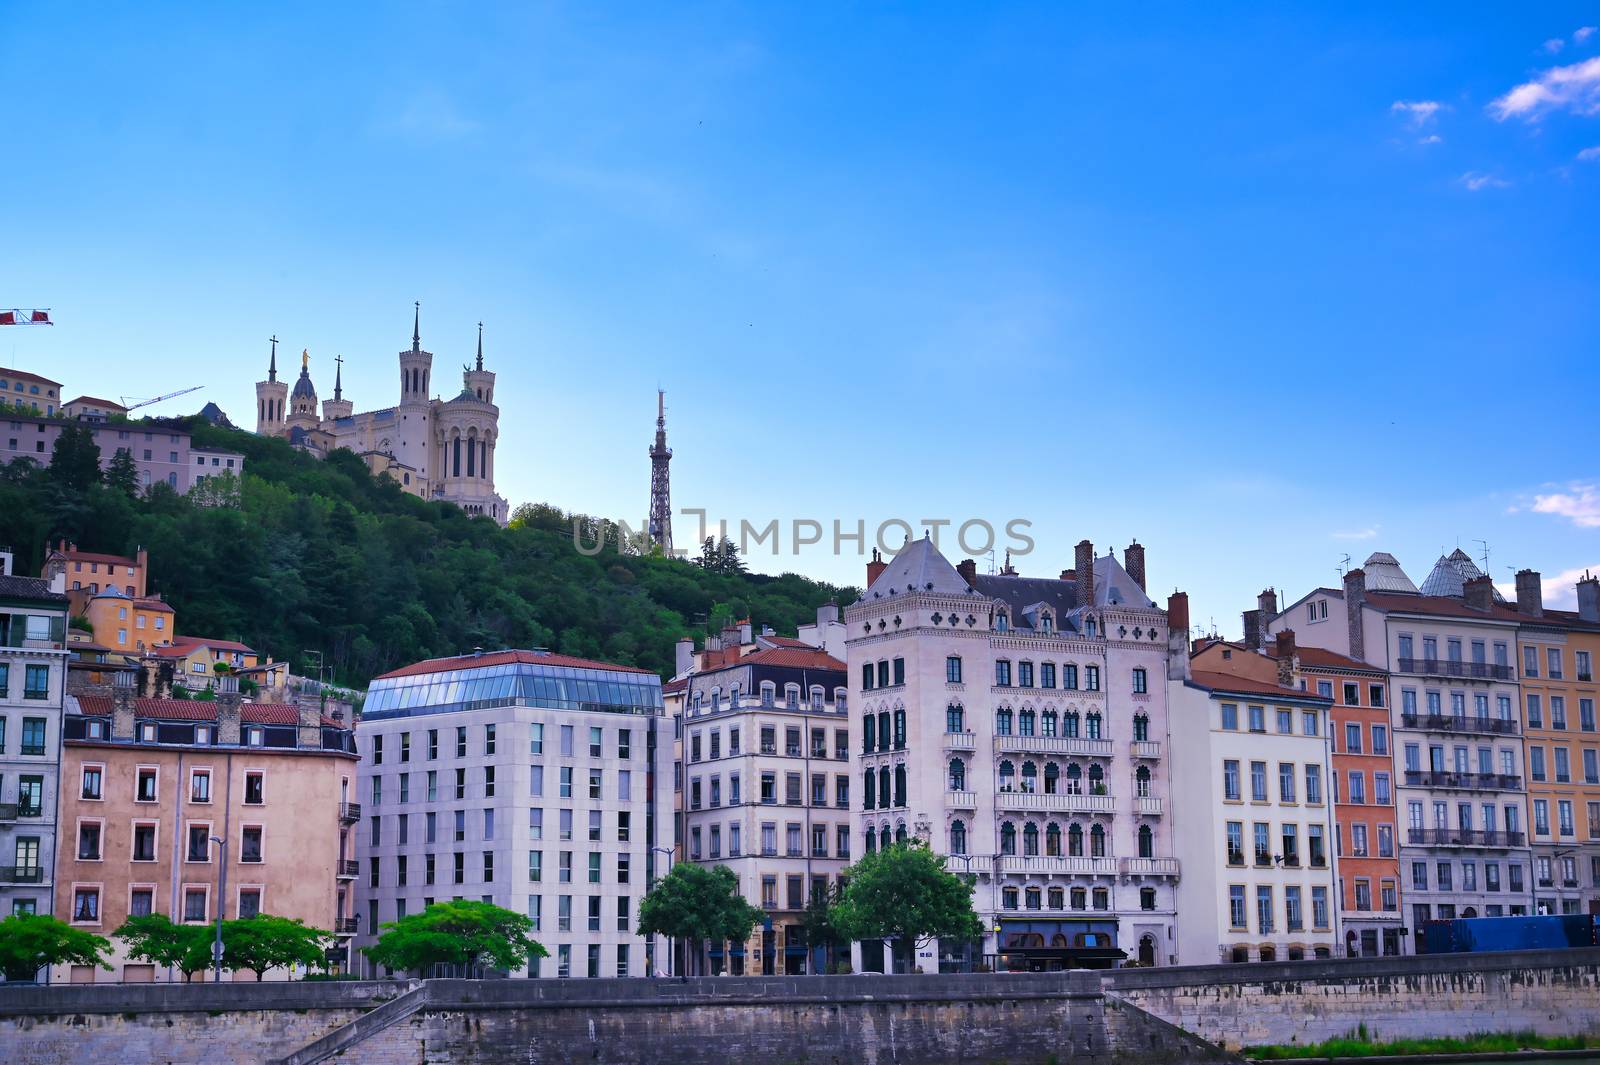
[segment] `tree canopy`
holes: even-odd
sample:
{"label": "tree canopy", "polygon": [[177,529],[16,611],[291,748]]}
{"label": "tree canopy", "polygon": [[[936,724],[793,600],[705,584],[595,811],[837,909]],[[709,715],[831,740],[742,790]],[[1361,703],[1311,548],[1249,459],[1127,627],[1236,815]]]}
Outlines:
{"label": "tree canopy", "polygon": [[522,968],[531,957],[548,957],[547,949],[530,937],[533,922],[525,915],[484,902],[459,900],[434,903],[422,911],[381,925],[386,930],[374,945],[362,949],[372,961],[392,970],[428,974],[439,964],[467,967],[486,966],[508,971]]}
{"label": "tree canopy", "polygon": [[307,926],[300,920],[265,914],[259,914],[250,918],[224,922],[222,932],[224,952],[223,963],[225,968],[232,970],[249,970],[255,972],[259,981],[268,970],[296,965],[309,969],[325,963],[325,946],[332,938],[330,932]]}
{"label": "tree canopy", "polygon": [[867,854],[843,873],[846,885],[833,919],[852,940],[893,939],[909,955],[916,947],[938,936],[967,941],[981,939],[983,927],[973,908],[971,882],[946,870],[943,857],[935,854],[922,841],[910,840]]}
{"label": "tree canopy", "polygon": [[648,892],[640,904],[637,928],[639,935],[662,935],[694,943],[731,941],[742,943],[764,917],[763,911],[745,901],[738,889],[737,876],[725,866],[708,867],[681,861]]}
{"label": "tree canopy", "polygon": [[443,502],[419,500],[386,476],[373,476],[359,457],[343,449],[321,460],[280,440],[214,426],[197,418],[166,423],[190,430],[195,444],[243,453],[243,476],[210,478],[185,498],[162,482],[129,492],[125,464],[116,459],[103,484],[95,445],[84,425],[66,425],[48,468],[23,457],[0,469],[0,542],[16,545],[18,572],[38,572],[46,542],[64,538],[87,550],[130,555],[141,545],[150,551],[150,588],[174,606],[179,632],[239,641],[311,675],[320,651],[336,683],[359,687],[379,673],[417,660],[470,652],[474,647],[534,647],[671,673],[677,637],[707,630],[723,619],[746,617],[791,633],[831,597],[846,605],[857,593],[790,574],[775,576],[741,573],[743,561],[717,548],[707,566],[642,550],[639,539],[613,523],[540,504],[520,506],[507,529]]}
{"label": "tree canopy", "polygon": [[209,924],[178,924],[161,914],[149,914],[129,918],[113,932],[113,936],[123,941],[128,957],[164,968],[169,966],[177,968],[187,978],[211,965],[214,926]]}
{"label": "tree canopy", "polygon": [[8,982],[30,982],[35,980],[40,969],[57,964],[88,965],[111,969],[104,956],[110,947],[109,941],[50,916],[18,913],[0,921],[0,970]]}

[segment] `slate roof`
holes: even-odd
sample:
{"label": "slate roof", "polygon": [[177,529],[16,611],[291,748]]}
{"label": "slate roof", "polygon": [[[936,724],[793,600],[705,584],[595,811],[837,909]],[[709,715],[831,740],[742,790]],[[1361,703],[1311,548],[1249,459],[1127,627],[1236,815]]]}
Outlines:
{"label": "slate roof", "polygon": [[876,580],[869,586],[863,598],[869,600],[910,592],[959,595],[972,594],[972,589],[928,538],[911,540],[887,562],[886,567]]}
{"label": "slate roof", "polygon": [[0,597],[11,599],[28,599],[57,604],[66,604],[67,595],[52,591],[49,582],[44,579],[11,575],[0,575]]}

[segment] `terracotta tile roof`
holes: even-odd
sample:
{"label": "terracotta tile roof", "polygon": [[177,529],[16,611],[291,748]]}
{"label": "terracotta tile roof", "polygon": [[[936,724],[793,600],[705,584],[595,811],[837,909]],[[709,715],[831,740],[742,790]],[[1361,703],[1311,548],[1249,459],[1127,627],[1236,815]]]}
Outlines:
{"label": "terracotta tile roof", "polygon": [[788,647],[766,648],[745,656],[739,660],[738,665],[765,665],[785,667],[829,670],[843,672],[847,668],[845,664],[820,649],[802,645],[801,647]]}
{"label": "terracotta tile roof", "polygon": [[1196,687],[1217,691],[1266,696],[1273,698],[1302,700],[1331,705],[1332,700],[1314,693],[1281,687],[1275,683],[1264,682],[1228,674],[1209,672],[1194,672],[1190,683]]}
{"label": "terracotta tile roof", "polygon": [[134,567],[138,564],[135,559],[123,556],[102,553],[73,550],[58,550],[52,549],[49,554],[61,557],[68,561],[81,561],[96,562],[129,567]]}
{"label": "terracotta tile roof", "polygon": [[1327,668],[1362,671],[1380,674],[1386,672],[1383,668],[1326,649],[1310,647],[1297,647],[1296,652],[1303,668]]}
{"label": "terracotta tile roof", "polygon": [[638,674],[652,674],[650,670],[631,666],[602,662],[552,653],[523,650],[505,650],[427,660],[402,667],[374,678],[379,680],[464,669],[516,663],[522,664],[591,669]]}
{"label": "terracotta tile roof", "polygon": [[[213,701],[148,698],[141,697],[134,700],[136,716],[149,719],[171,721],[217,721],[218,702]],[[271,725],[297,725],[299,721],[299,708],[292,704],[270,703],[244,703],[241,707],[241,719],[243,723]],[[95,716],[107,716],[112,713],[114,701],[112,696],[96,695],[81,695],[76,698],[83,713]],[[321,718],[322,726],[344,728],[343,724],[325,715]]]}
{"label": "terracotta tile roof", "polygon": [[663,683],[662,688],[663,694],[670,694],[686,690],[689,682],[687,678],[670,680]]}
{"label": "terracotta tile roof", "polygon": [[182,656],[190,653],[195,649],[202,647],[217,650],[234,651],[252,655],[256,653],[253,648],[240,642],[192,636],[174,636],[171,645],[155,649],[158,654],[171,653]]}
{"label": "terracotta tile roof", "polygon": [[129,409],[122,404],[106,399],[84,395],[70,401],[67,405],[90,404],[122,411]]}
{"label": "terracotta tile roof", "polygon": [[760,640],[771,644],[776,647],[797,648],[808,648],[812,646],[799,639],[769,634],[759,636]]}
{"label": "terracotta tile roof", "polygon": [[1514,623],[1531,620],[1514,609],[1497,603],[1487,611],[1474,609],[1461,600],[1447,597],[1378,593],[1367,593],[1365,602],[1376,609],[1388,612],[1411,613],[1438,616],[1493,620]]}
{"label": "terracotta tile roof", "polygon": [[0,367],[0,377],[15,378],[20,378],[24,380],[30,380],[59,386],[60,382],[26,371],[9,368]]}

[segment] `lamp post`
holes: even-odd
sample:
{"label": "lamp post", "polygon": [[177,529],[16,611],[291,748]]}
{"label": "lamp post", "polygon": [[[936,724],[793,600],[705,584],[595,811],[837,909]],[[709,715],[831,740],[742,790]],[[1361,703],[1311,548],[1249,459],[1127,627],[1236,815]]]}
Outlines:
{"label": "lamp post", "polygon": [[[668,861],[667,868],[670,873],[675,852],[672,848],[657,846],[649,848],[651,854],[660,853],[665,855]],[[675,939],[669,936],[668,976],[674,975],[673,971],[675,967]],[[658,877],[657,882],[662,878]]]}
{"label": "lamp post", "polygon": [[211,842],[216,844],[220,851],[220,859],[221,867],[215,936],[213,947],[213,961],[216,981],[220,983],[222,979],[223,945],[222,935],[223,915],[225,905],[227,877],[227,840],[213,835],[209,837]]}

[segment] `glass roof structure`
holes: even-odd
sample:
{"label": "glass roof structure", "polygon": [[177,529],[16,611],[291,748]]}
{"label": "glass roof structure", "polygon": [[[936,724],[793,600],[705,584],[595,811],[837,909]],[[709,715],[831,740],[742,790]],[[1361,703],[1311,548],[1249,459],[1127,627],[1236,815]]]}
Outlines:
{"label": "glass roof structure", "polygon": [[365,720],[465,711],[510,705],[544,708],[647,715],[658,713],[662,706],[660,678],[653,673],[616,671],[551,664],[513,662],[489,665],[469,665],[462,668],[373,680],[361,714]]}

